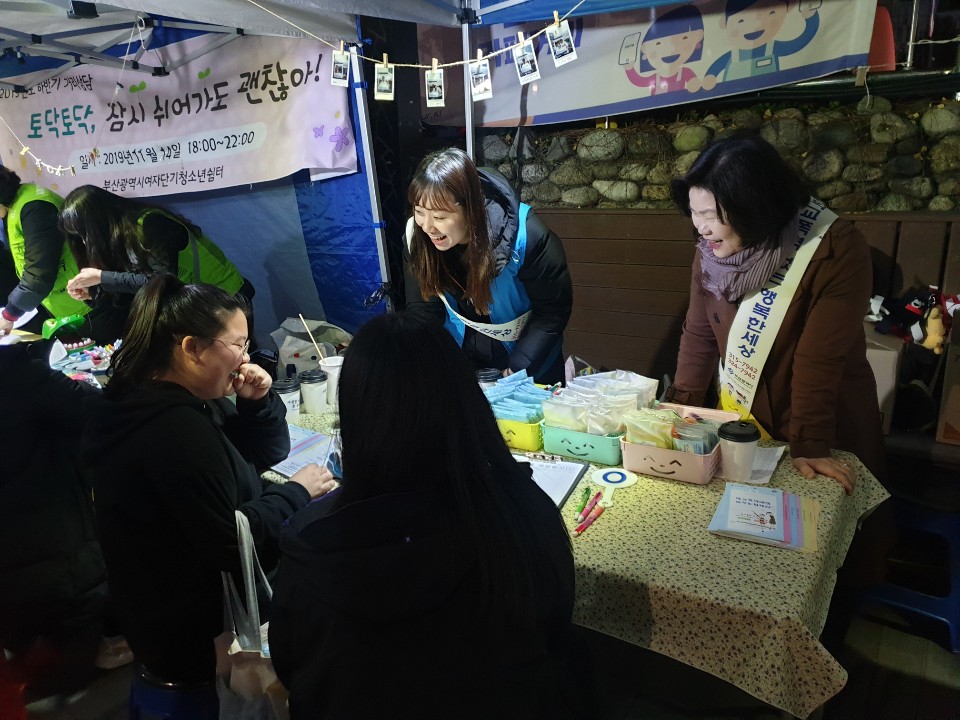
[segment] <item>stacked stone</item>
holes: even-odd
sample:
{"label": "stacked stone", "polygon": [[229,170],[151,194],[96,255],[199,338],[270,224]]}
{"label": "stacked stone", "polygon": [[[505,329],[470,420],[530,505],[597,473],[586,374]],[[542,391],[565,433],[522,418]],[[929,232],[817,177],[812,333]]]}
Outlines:
{"label": "stacked stone", "polygon": [[648,122],[622,129],[601,128],[576,132],[522,129],[515,137],[491,135],[484,137],[481,160],[520,184],[521,198],[535,206],[627,208],[671,208],[669,189],[671,180],[686,173],[705,146],[712,140],[738,129],[757,129],[803,177],[814,193],[839,212],[936,210],[949,211],[960,207],[960,102],[906,106],[895,111],[886,99],[872,96],[849,108],[816,110],[808,113],[794,107],[761,113],[746,109],[666,126]]}

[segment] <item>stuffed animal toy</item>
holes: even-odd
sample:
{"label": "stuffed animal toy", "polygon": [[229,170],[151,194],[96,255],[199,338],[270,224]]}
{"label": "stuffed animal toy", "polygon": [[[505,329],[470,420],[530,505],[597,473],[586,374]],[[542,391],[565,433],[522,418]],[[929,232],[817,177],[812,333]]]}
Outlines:
{"label": "stuffed animal toy", "polygon": [[954,298],[945,298],[936,287],[930,286],[912,290],[902,297],[884,299],[880,313],[882,318],[875,324],[876,331],[883,334],[890,334],[900,337],[906,342],[924,346],[938,354],[942,353],[942,347],[949,332],[951,319],[949,315],[944,315],[943,307],[951,307],[947,301]]}
{"label": "stuffed animal toy", "polygon": [[942,311],[939,306],[934,306],[927,311],[923,323],[924,335],[920,345],[932,351],[937,355],[942,354],[947,330],[945,325]]}

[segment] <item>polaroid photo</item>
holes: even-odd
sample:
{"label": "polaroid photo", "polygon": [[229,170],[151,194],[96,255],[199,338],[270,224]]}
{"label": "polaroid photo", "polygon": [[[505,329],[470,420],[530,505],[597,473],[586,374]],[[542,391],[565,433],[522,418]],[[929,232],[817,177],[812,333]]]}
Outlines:
{"label": "polaroid photo", "polygon": [[492,98],[492,83],[489,59],[483,59],[478,62],[474,62],[470,63],[471,77],[471,94],[473,101],[483,100]]}
{"label": "polaroid photo", "polygon": [[548,27],[546,33],[556,68],[562,66],[577,59],[577,56],[570,28],[567,20],[563,20],[559,25],[555,24]]}
{"label": "polaroid photo", "polygon": [[374,83],[374,96],[375,100],[393,101],[395,89],[395,66],[391,65],[385,65],[381,63],[375,66]]}
{"label": "polaroid photo", "polygon": [[540,73],[532,40],[528,39],[521,44],[514,45],[512,49],[513,57],[517,72],[519,81],[521,85],[527,84],[540,79]]}
{"label": "polaroid photo", "polygon": [[425,71],[426,106],[430,108],[445,107],[444,97],[445,93],[443,78],[443,69],[429,70]]}
{"label": "polaroid photo", "polygon": [[345,52],[333,51],[332,56],[331,85],[343,87],[348,87],[349,75],[349,54]]}

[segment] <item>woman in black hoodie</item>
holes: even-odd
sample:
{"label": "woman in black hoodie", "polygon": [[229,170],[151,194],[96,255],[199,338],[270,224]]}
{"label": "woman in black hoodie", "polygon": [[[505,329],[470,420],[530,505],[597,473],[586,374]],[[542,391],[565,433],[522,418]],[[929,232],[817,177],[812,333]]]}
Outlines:
{"label": "woman in black hoodie", "polygon": [[343,476],[342,487],[295,514],[281,538],[282,559],[276,583],[269,640],[275,669],[290,692],[291,715],[295,720],[390,718],[571,718],[569,694],[577,689],[569,665],[575,569],[568,537],[554,502],[532,481],[530,466],[514,460],[466,359],[440,325],[423,325],[402,314],[377,317],[359,331],[346,354],[339,387]]}
{"label": "woman in black hoodie", "polygon": [[[285,458],[290,448],[284,404],[271,389],[271,376],[249,360],[244,300],[212,285],[185,285],[169,274],[152,279],[134,298],[121,349],[112,356],[114,374],[84,433],[84,460],[93,479],[96,515],[111,590],[125,635],[142,669],[141,674],[168,683],[207,684],[214,699],[215,658],[213,639],[224,630],[220,571],[229,570],[240,576],[235,509],[247,514],[262,565],[269,570],[278,558],[277,538],[282,521],[333,485],[330,473],[312,464],[281,485],[264,486],[258,472]],[[224,397],[236,393],[236,405]]]}

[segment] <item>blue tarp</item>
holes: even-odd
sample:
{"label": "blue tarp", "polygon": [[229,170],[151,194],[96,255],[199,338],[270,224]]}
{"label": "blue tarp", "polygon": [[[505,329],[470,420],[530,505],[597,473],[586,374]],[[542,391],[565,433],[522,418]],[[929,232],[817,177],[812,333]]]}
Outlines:
{"label": "blue tarp", "polygon": [[[572,1],[559,3],[554,0],[526,0],[500,9],[496,8],[509,4],[503,0],[480,0],[480,20],[483,25],[520,23],[538,20],[552,20],[555,10],[562,16],[576,3]],[[676,0],[653,0],[631,1],[609,0],[587,0],[572,13],[571,17],[617,12],[639,8],[670,4],[676,4]]]}

